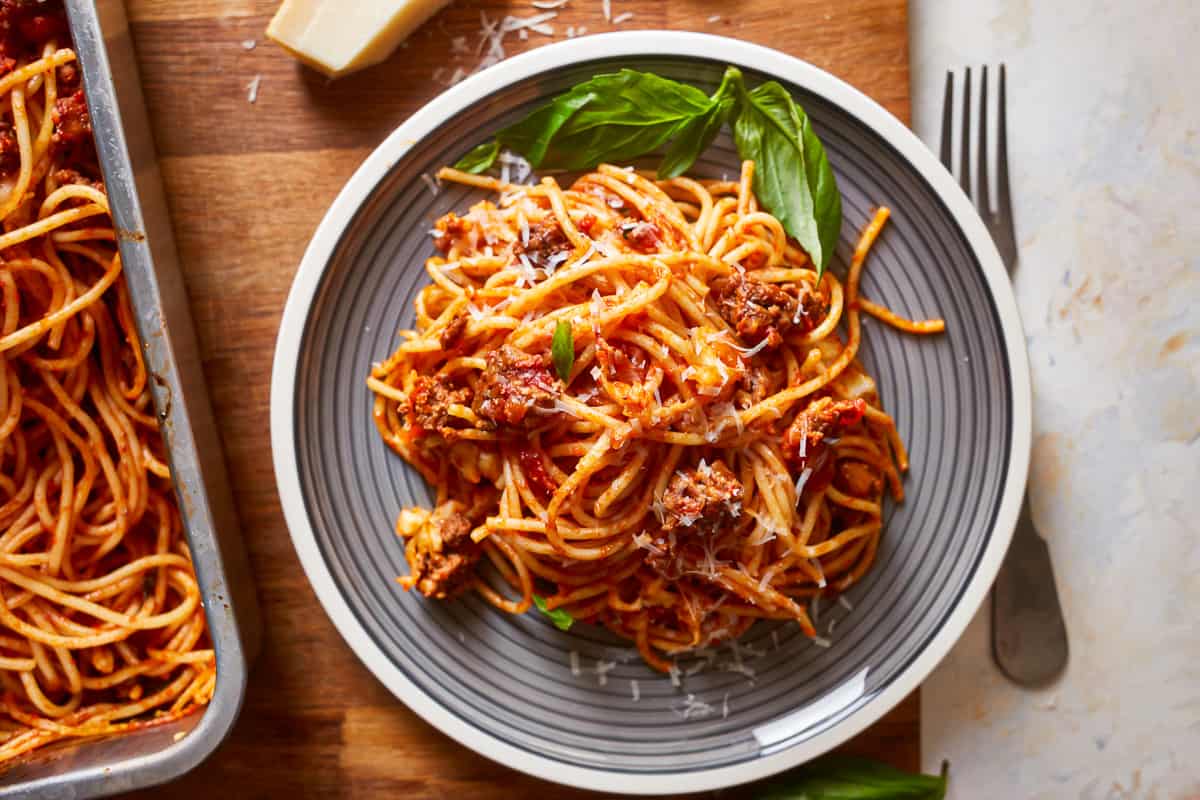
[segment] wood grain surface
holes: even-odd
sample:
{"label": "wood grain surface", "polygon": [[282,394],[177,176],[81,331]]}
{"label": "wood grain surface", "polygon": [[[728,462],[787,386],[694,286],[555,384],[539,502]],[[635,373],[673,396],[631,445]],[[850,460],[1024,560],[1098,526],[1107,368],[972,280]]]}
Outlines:
{"label": "wood grain surface", "polygon": [[[376,68],[333,82],[297,64],[263,35],[278,0],[128,0],[129,13],[208,379],[265,619],[265,637],[240,719],[230,739],[211,760],[172,785],[136,795],[141,798],[403,797],[407,798],[594,797],[521,775],[469,751],[436,731],[402,705],[360,665],[328,620],[303,575],[285,527],[275,486],[268,435],[269,374],[278,324],[291,280],[310,235],[344,181],[382,137],[445,87],[432,79],[475,67],[481,9],[491,17],[537,13],[526,0],[467,0],[454,3],[412,36],[407,46]],[[903,120],[909,116],[909,69],[906,0],[612,0],[613,13],[634,12],[620,28],[668,28],[713,32],[761,43],[808,60],[862,89]],[[845,748],[910,769],[918,767],[918,706],[915,694]],[[553,22],[556,36],[506,37],[509,54],[564,38],[567,25],[597,33],[617,28],[603,19],[600,0],[570,0]],[[721,792],[721,797],[754,797],[753,786]],[[452,57],[452,41],[462,36],[470,53]],[[249,103],[249,84],[258,79],[257,100]]]}

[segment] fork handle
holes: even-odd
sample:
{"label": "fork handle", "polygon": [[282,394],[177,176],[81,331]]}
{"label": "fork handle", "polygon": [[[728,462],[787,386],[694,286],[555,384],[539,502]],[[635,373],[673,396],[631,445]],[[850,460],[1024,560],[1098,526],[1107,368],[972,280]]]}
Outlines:
{"label": "fork handle", "polygon": [[1069,651],[1067,633],[1057,591],[1048,547],[1034,526],[1026,493],[1012,541],[996,580],[993,591],[992,620],[993,657],[1001,669],[1011,680],[1021,685],[1036,686],[1051,683],[1066,667]]}

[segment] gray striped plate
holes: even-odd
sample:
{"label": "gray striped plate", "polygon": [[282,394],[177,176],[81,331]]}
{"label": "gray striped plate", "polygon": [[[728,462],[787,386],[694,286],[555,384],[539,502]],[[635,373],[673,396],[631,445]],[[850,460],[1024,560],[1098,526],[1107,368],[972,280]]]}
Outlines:
{"label": "gray striped plate", "polygon": [[[916,687],[952,645],[986,594],[1011,534],[1028,467],[1031,389],[1014,297],[995,250],[968,200],[923,145],[893,117],[853,88],[808,64],[759,46],[700,34],[631,31],[576,39],[516,56],[450,89],[411,117],[372,154],[343,189],[313,237],[291,290],[280,331],[272,379],[272,443],[281,499],[297,552],[324,607],[355,652],[394,694],[444,732],[489,757],[551,780],[607,791],[657,793],[710,789],[762,777],[816,756],[865,728]],[[432,497],[418,476],[387,449],[375,432],[364,375],[396,345],[395,330],[412,322],[412,298],[427,279],[421,265],[431,251],[427,230],[441,213],[467,207],[476,194],[453,185],[433,194],[422,179],[547,98],[599,72],[628,66],[711,88],[727,63],[739,66],[751,84],[771,78],[781,81],[806,108],[825,144],[844,196],[842,262],[874,205],[889,204],[894,216],[873,251],[864,282],[865,293],[908,316],[945,316],[948,334],[914,339],[867,320],[862,356],[912,453],[906,502],[892,507],[877,565],[843,604],[824,609],[819,628],[835,625],[829,649],[815,646],[792,625],[758,624],[741,642],[701,663],[678,686],[646,668],[630,647],[599,629],[579,624],[564,634],[537,614],[512,618],[471,597],[444,604],[403,592],[393,579],[407,570],[392,524],[400,507]],[[737,173],[737,157],[726,137],[708,150],[696,171],[713,176]]]}

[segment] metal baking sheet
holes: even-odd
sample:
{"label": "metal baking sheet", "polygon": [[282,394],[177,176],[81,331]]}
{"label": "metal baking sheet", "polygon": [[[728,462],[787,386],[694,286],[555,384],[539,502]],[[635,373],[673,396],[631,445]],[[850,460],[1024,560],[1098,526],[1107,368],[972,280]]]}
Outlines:
{"label": "metal baking sheet", "polygon": [[218,433],[208,398],[185,287],[175,246],[126,16],[121,0],[64,0],[91,112],[96,144],[148,370],[152,377],[153,397],[162,425],[183,521],[192,552],[217,661],[216,691],[207,709],[172,724],[117,737],[52,747],[0,775],[0,798],[77,799],[99,797],[164,782],[188,771],[209,756],[232,728],[245,694],[248,667],[257,652],[260,630],[259,611],[229,487]]}

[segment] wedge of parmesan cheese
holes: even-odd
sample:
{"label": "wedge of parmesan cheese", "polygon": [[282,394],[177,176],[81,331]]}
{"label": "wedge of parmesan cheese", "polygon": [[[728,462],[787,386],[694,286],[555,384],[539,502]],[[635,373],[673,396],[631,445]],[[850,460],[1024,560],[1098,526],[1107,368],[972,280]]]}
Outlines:
{"label": "wedge of parmesan cheese", "polygon": [[265,31],[267,36],[306,64],[332,77],[338,77],[383,61],[407,37],[435,13],[448,4],[448,0],[285,0]]}

